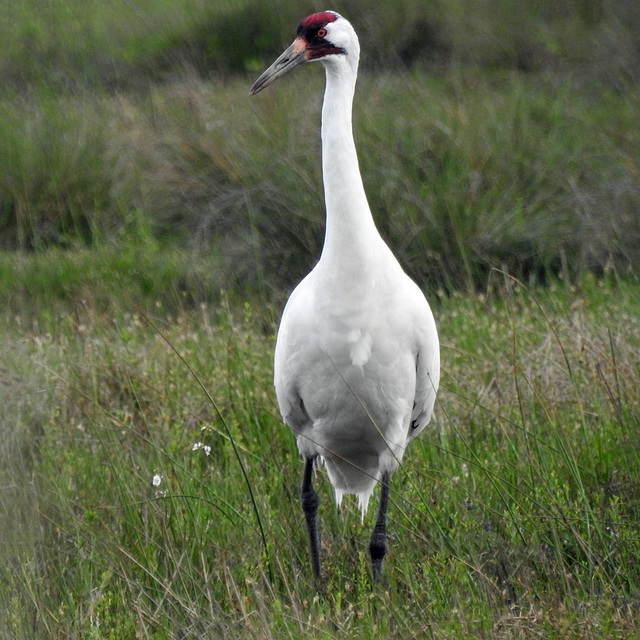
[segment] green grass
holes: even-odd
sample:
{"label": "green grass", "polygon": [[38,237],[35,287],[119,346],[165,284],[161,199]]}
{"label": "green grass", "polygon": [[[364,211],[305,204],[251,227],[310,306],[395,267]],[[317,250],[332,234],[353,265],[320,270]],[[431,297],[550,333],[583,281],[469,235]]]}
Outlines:
{"label": "green grass", "polygon": [[82,249],[66,250],[55,248],[33,254],[14,251],[0,253],[0,298],[3,302],[3,313],[8,317],[15,314],[26,328],[34,324],[50,323],[55,332],[59,318],[71,316],[73,320],[92,313],[118,316],[139,306],[145,312],[176,313],[220,300],[222,287],[216,257],[164,247],[150,240],[138,236],[135,243],[124,246],[104,246],[97,250]]}
{"label": "green grass", "polygon": [[[54,313],[43,313],[25,331],[25,314],[17,310],[3,313],[0,376],[5,436],[0,466],[2,565],[0,569],[0,638],[44,638],[313,637],[402,637],[581,638],[636,637],[640,580],[638,510],[640,506],[640,448],[637,442],[640,334],[636,321],[640,304],[637,284],[585,278],[577,289],[559,285],[535,292],[495,273],[495,289],[482,296],[432,297],[443,346],[443,379],[433,428],[412,444],[391,488],[390,550],[381,586],[371,585],[366,548],[372,512],[361,526],[357,506],[348,499],[340,517],[323,473],[319,477],[325,582],[319,594],[314,591],[297,488],[301,470],[293,438],[278,419],[271,384],[274,314],[268,307],[237,306],[224,297],[194,308],[177,298],[154,302],[161,285],[136,297],[137,307],[70,304],[69,291],[83,292],[70,284]],[[62,254],[56,258],[70,269],[77,263]],[[139,260],[140,270],[154,269],[154,262]]]}

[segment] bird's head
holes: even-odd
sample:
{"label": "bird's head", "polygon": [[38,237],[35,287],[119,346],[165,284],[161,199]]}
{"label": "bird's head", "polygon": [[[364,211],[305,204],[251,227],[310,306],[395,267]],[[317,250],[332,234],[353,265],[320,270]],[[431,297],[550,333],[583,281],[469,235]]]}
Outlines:
{"label": "bird's head", "polygon": [[251,88],[250,95],[254,95],[266,87],[278,78],[303,63],[316,61],[329,62],[339,57],[350,56],[356,64],[359,57],[359,45],[357,36],[352,26],[347,20],[337,13],[332,11],[326,11],[310,15],[299,23],[295,40],[256,81]]}

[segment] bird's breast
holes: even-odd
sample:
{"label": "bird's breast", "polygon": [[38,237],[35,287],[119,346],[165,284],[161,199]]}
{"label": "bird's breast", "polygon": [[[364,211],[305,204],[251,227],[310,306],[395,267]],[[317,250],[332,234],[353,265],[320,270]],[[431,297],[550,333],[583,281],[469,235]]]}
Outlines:
{"label": "bird's breast", "polygon": [[382,366],[395,358],[400,350],[407,351],[407,337],[404,332],[398,330],[403,321],[398,311],[397,291],[385,282],[373,277],[354,281],[344,276],[342,280],[330,281],[328,286],[316,286],[311,311],[315,326],[316,344],[320,351],[329,355],[344,366],[362,367],[378,363]]}
{"label": "bird's breast", "polygon": [[323,424],[329,420],[346,426],[368,424],[372,418],[378,425],[387,423],[400,424],[409,419],[415,395],[416,367],[416,341],[409,315],[402,301],[407,298],[402,279],[394,281],[370,270],[358,280],[343,276],[341,280],[324,278],[324,273],[314,270],[295,291],[285,310],[276,347],[274,379],[285,417],[302,404],[312,423]]}
{"label": "bird's breast", "polygon": [[373,337],[370,332],[355,328],[348,332],[347,338],[347,342],[349,350],[349,354],[352,364],[356,366],[364,366],[370,359],[372,352]]}

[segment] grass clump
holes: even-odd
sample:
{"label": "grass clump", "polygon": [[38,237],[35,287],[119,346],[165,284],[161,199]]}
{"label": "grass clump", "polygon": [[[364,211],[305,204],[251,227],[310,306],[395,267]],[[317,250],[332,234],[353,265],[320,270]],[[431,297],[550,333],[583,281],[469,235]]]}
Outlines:
{"label": "grass clump", "polygon": [[18,96],[0,101],[0,140],[2,172],[0,183],[0,228],[2,232],[1,248],[35,249],[54,243],[59,245],[88,244],[95,242],[102,227],[99,215],[110,207],[112,181],[106,157],[109,133],[109,115],[103,101],[95,97],[57,97],[37,92],[27,98]]}
{"label": "grass clump", "polygon": [[[374,105],[393,107],[379,121],[360,113],[356,120],[380,145],[378,153],[363,155],[364,174],[371,177],[372,204],[380,223],[414,277],[422,283],[437,273],[451,282],[484,283],[489,269],[497,267],[523,278],[543,281],[548,274],[564,275],[568,279],[580,273],[613,269],[623,272],[632,265],[638,233],[634,221],[638,200],[634,179],[629,173],[628,156],[619,155],[614,131],[627,131],[634,111],[624,97],[616,108],[619,97],[601,96],[609,105],[597,104],[573,88],[557,86],[538,77],[531,81],[520,76],[497,75],[482,82],[464,74],[451,84],[438,81],[412,84],[409,90],[398,91],[395,79],[376,82],[367,94],[374,97]],[[600,127],[602,111],[618,114],[606,127]],[[584,135],[586,121],[601,128],[593,138]],[[387,148],[387,163],[373,163]],[[412,115],[406,119],[398,116],[404,106]]]}
{"label": "grass clump", "polygon": [[150,240],[139,238],[135,243],[128,242],[126,246],[104,246],[97,250],[84,249],[64,250],[55,247],[32,254],[21,252],[0,252],[0,295],[4,317],[16,317],[25,329],[35,325],[48,325],[51,332],[58,332],[61,319],[69,317],[70,322],[82,323],[84,317],[94,313],[117,316],[137,308],[148,313],[174,314],[218,301],[220,297],[221,287],[218,265],[215,257],[195,254],[164,247]]}
{"label": "grass clump", "polygon": [[[420,283],[447,287],[484,286],[494,266],[531,282],[560,274],[567,282],[588,272],[637,272],[640,240],[637,118],[639,92],[631,88],[624,95],[602,90],[593,95],[575,79],[495,73],[487,75],[461,71],[451,78],[429,77],[420,72],[361,78],[354,118],[364,180],[377,224],[409,272]],[[4,139],[8,158],[20,158],[21,165],[8,166],[0,193],[4,246],[35,247],[134,243],[139,236],[217,256],[221,286],[228,289],[249,285],[264,291],[292,285],[310,269],[320,252],[324,223],[318,128],[321,75],[310,72],[304,80],[318,96],[318,102],[300,102],[297,84],[284,82],[277,91],[249,102],[245,82],[231,82],[215,89],[192,76],[142,94],[92,100],[81,113],[60,114],[67,102],[53,99],[25,103],[38,122],[17,122],[18,110],[13,110],[12,134]],[[85,135],[72,134],[79,122]]]}

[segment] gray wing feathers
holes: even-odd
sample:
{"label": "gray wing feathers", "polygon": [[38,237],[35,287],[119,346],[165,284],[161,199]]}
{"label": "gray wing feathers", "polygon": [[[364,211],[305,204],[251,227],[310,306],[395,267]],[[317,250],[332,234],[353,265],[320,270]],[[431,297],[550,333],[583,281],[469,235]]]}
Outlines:
{"label": "gray wing feathers", "polygon": [[439,348],[435,324],[433,324],[433,331],[427,332],[431,340],[422,340],[416,358],[416,388],[412,418],[412,428],[409,435],[409,439],[416,437],[430,422],[435,402],[440,376],[440,367]]}

